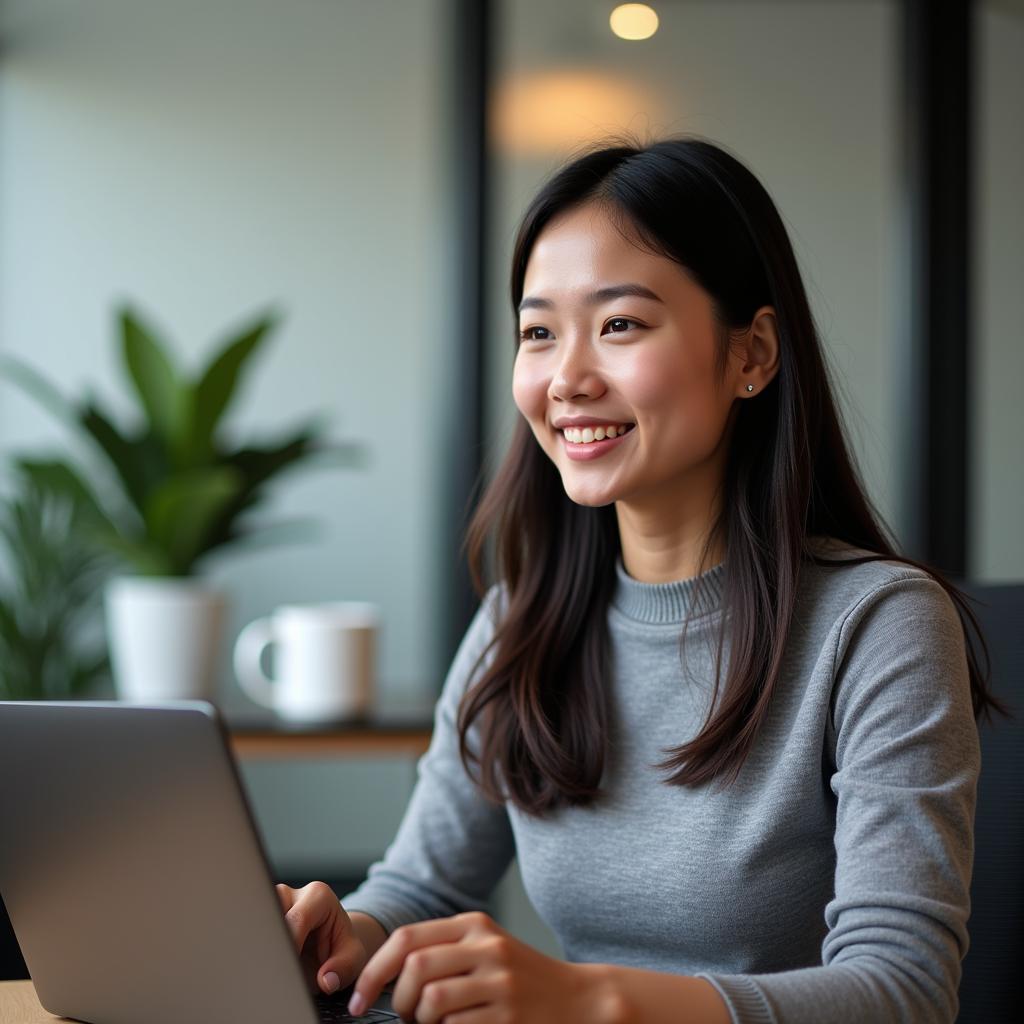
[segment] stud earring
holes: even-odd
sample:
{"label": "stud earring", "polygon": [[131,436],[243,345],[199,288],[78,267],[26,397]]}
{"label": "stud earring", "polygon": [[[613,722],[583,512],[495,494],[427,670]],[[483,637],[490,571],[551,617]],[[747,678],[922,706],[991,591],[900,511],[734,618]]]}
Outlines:
{"label": "stud earring", "polygon": [[754,386],[752,384],[748,384],[745,389],[749,392],[751,392],[754,390]]}

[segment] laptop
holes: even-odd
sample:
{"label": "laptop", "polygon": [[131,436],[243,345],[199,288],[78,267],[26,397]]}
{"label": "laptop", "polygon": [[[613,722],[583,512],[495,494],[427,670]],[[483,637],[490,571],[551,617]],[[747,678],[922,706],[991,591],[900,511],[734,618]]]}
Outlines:
{"label": "laptop", "polygon": [[202,700],[143,705],[109,701],[0,703],[0,889],[41,1005],[52,1014],[100,1024],[315,1024],[319,1021],[396,1021],[387,993],[360,1018],[349,1017],[346,1008],[351,986],[334,996],[311,995],[276,892],[269,867],[217,709]]}

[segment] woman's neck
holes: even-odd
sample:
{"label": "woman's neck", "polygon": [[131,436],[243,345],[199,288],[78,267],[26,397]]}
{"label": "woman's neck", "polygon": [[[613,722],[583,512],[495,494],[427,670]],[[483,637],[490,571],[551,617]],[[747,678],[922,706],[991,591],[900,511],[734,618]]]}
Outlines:
{"label": "woman's neck", "polygon": [[662,583],[693,578],[721,563],[726,557],[723,543],[714,543],[701,564],[701,558],[710,526],[707,517],[682,518],[677,511],[669,523],[665,521],[668,517],[643,513],[634,507],[617,502],[616,509],[619,529],[623,566],[628,574],[637,581],[649,583]]}

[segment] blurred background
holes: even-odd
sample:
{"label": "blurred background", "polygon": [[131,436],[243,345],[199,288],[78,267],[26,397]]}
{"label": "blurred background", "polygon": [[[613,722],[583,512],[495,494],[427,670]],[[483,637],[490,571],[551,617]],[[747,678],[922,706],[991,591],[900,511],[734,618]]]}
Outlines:
{"label": "blurred background", "polygon": [[[925,4],[887,0],[663,0],[651,4],[660,22],[650,38],[628,41],[611,30],[612,3],[595,0],[192,0],[8,0],[0,4],[0,351],[31,363],[68,396],[97,392],[117,415],[131,413],[115,343],[115,309],[130,301],[159,329],[182,364],[197,370],[220,340],[266,309],[282,317],[228,413],[227,430],[262,438],[323,413],[331,436],[363,445],[364,465],[294,472],[267,492],[267,518],[312,517],[321,526],[315,540],[212,558],[203,576],[229,593],[230,612],[217,696],[228,717],[254,710],[233,679],[226,649],[244,624],[287,602],[365,599],[382,608],[377,699],[381,706],[430,707],[474,604],[457,549],[477,478],[499,460],[514,420],[508,266],[515,226],[534,190],[579,144],[624,130],[648,139],[690,131],[733,150],[765,182],[791,234],[835,377],[854,450],[875,503],[909,553],[979,582],[1024,579],[1024,481],[1020,269],[1024,264],[1024,121],[1024,1],[992,0],[953,5],[971,31],[935,23]],[[242,769],[275,870],[281,879],[357,881],[393,836],[415,776],[409,758],[246,760]],[[67,449],[68,430],[20,390],[0,380],[0,494],[15,486],[6,460],[16,454]],[[513,868],[495,898],[495,914],[526,940],[555,953],[558,947],[532,914]]]}

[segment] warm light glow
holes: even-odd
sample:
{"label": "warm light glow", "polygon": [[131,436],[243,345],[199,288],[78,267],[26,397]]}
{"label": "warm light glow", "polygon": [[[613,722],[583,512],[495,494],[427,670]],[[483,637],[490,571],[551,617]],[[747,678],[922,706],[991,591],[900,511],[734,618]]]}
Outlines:
{"label": "warm light glow", "polygon": [[620,5],[613,10],[610,16],[610,27],[615,35],[625,40],[641,40],[649,38],[657,31],[659,20],[655,11],[646,4],[631,3]]}
{"label": "warm light glow", "polygon": [[642,136],[661,129],[666,116],[657,97],[630,80],[604,72],[584,70],[560,70],[511,76],[497,85],[491,115],[491,123],[495,145],[502,151],[521,156],[563,156],[579,145],[597,140],[617,132],[635,132]]}

